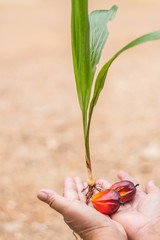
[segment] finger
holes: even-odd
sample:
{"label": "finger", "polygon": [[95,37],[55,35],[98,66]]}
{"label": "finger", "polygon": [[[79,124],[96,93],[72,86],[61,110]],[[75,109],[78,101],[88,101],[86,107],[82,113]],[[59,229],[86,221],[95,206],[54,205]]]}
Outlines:
{"label": "finger", "polygon": [[[137,183],[137,182],[134,178],[130,176],[130,174],[122,170],[118,172],[117,176],[118,176],[120,180],[126,180],[130,181],[136,185]],[[143,191],[143,189],[139,186],[137,186],[137,191]]]}
{"label": "finger", "polygon": [[110,187],[111,185],[109,181],[108,183],[108,181],[103,179],[99,179],[97,182],[97,184],[99,184],[102,188],[106,189]]}
{"label": "finger", "polygon": [[66,177],[64,183],[64,197],[71,201],[77,200],[81,200],[79,199],[79,195],[78,193],[76,184],[74,178],[70,177]]}
{"label": "finger", "polygon": [[65,209],[69,207],[69,201],[68,201],[63,197],[59,195],[59,194],[52,190],[47,189],[43,189],[38,192],[37,196],[40,200],[45,202],[46,203],[52,208],[63,215]]}
{"label": "finger", "polygon": [[84,183],[82,182],[81,178],[77,177],[75,177],[74,180],[76,184],[78,194],[79,198],[80,201],[85,202],[86,202],[86,197],[84,193],[82,191],[85,187]]}
{"label": "finger", "polygon": [[150,181],[146,184],[145,189],[147,194],[156,192],[160,191],[160,188],[156,186],[153,180]]}

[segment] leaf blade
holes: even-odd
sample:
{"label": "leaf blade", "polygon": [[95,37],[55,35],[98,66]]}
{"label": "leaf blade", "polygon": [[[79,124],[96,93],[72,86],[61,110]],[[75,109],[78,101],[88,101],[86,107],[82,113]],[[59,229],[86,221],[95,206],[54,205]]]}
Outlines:
{"label": "leaf blade", "polygon": [[96,79],[94,91],[92,99],[90,105],[89,109],[89,113],[88,128],[90,127],[90,123],[93,111],[93,109],[96,104],[99,97],[100,93],[102,90],[104,86],[105,81],[109,68],[114,60],[122,53],[127,50],[137,45],[141,44],[145,42],[157,40],[160,40],[160,31],[156,31],[148,34],[146,34],[134,40],[128,44],[116,53],[101,69]]}
{"label": "leaf blade", "polygon": [[88,1],[86,0],[72,0],[71,27],[72,50],[73,63],[76,82],[76,84],[78,96],[79,101],[82,112],[84,112],[87,110],[89,102],[92,83],[91,79],[90,68],[90,59],[89,34],[90,36],[89,31],[88,8]]}
{"label": "leaf blade", "polygon": [[108,30],[107,25],[108,22],[114,19],[116,13],[118,8],[115,4],[110,10],[98,10],[91,12],[89,16],[90,32],[90,48],[91,66],[92,76],[93,78],[96,70],[96,66],[99,62],[101,55],[109,34]]}

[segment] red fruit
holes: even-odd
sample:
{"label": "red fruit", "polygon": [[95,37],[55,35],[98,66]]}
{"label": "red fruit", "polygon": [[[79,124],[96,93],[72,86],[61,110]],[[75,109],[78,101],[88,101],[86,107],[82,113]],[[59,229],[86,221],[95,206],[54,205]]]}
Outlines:
{"label": "red fruit", "polygon": [[123,203],[133,200],[134,197],[136,193],[136,186],[139,184],[135,185],[131,182],[126,180],[122,180],[124,181],[117,182],[113,184],[110,188],[111,189],[116,190],[121,196],[121,202]]}
{"label": "red fruit", "polygon": [[111,189],[107,189],[107,190],[100,192],[94,195],[91,201],[95,208],[100,212],[104,214],[111,214],[115,212],[119,209],[120,205],[121,198],[120,194],[116,191]]}

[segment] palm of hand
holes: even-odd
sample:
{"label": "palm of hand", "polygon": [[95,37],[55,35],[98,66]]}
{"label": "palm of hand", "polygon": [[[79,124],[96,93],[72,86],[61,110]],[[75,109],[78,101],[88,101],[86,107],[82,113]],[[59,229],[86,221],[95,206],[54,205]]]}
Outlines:
{"label": "palm of hand", "polygon": [[47,203],[52,208],[58,212],[63,215],[65,221],[71,229],[82,237],[82,239],[93,240],[106,240],[106,238],[114,240],[114,239],[125,240],[127,239],[126,233],[124,229],[120,223],[116,222],[108,216],[103,215],[92,207],[86,204],[86,197],[82,190],[85,186],[81,179],[76,177],[75,178],[67,177],[65,181],[64,190],[64,196],[60,196],[59,194],[52,190],[48,189],[42,189],[38,192],[37,197],[41,200]]}
{"label": "palm of hand", "polygon": [[90,202],[89,206],[86,205],[86,199],[85,194],[81,192],[85,186],[80,178],[73,178],[67,177],[65,181],[64,193],[64,197],[69,201],[71,201],[70,207],[66,209],[65,215],[64,218],[65,222],[76,232],[79,233],[83,233],[79,235],[84,235],[86,231],[87,232],[90,231],[93,233],[100,229],[101,232],[106,231],[105,229],[107,228],[109,233],[108,236],[112,239],[117,239],[118,235],[120,240],[122,235],[122,239],[127,239],[126,234],[122,226],[117,222],[113,220],[107,215],[103,215],[93,208],[93,206]]}
{"label": "palm of hand", "polygon": [[[120,207],[120,209],[115,213],[111,215],[111,218],[102,214],[96,210],[92,207],[86,205],[86,198],[84,193],[82,193],[82,190],[85,186],[80,178],[69,178],[71,177],[65,179],[64,197],[61,196],[54,191],[47,189],[42,189],[38,194],[38,198],[43,201],[47,203],[54,209],[58,212],[63,215],[64,219],[69,226],[84,239],[106,239],[106,233],[109,240],[110,239],[127,239],[126,232],[130,239],[141,239],[140,235],[145,239],[143,235],[144,231],[144,228],[150,229],[156,222],[160,216],[160,210],[159,206],[160,198],[160,189],[154,185],[153,181],[148,182],[146,186],[145,192],[139,187],[137,188],[137,192],[134,200]],[[136,184],[136,181],[127,173],[122,171],[117,176],[122,180],[129,180]],[[110,185],[108,181],[100,179],[97,183],[101,185],[104,188],[109,188]],[[156,228],[159,232],[159,222]]]}
{"label": "palm of hand", "polygon": [[[120,209],[116,213],[112,215],[112,219],[113,219],[121,224],[124,228],[129,236],[135,236],[141,229],[157,219],[160,215],[160,209],[159,205],[160,199],[160,191],[158,187],[157,188],[151,180],[146,186],[146,188],[145,192],[143,191],[141,187],[137,187],[137,192],[135,197],[134,200],[120,207]],[[131,181],[136,184],[136,182],[128,173],[121,171],[118,175],[121,180],[127,180]],[[101,180],[102,185],[106,187],[109,187],[109,183],[105,180]]]}
{"label": "palm of hand", "polygon": [[159,196],[153,193],[149,194],[148,195],[143,192],[138,192],[136,198],[135,196],[135,200],[131,203],[126,204],[126,206],[122,206],[120,210],[118,212],[113,215],[113,219],[121,223],[122,225],[125,229],[128,234],[128,235],[133,236],[140,230],[154,219],[159,216],[160,216],[160,211],[156,211],[159,209],[160,195],[159,193]]}

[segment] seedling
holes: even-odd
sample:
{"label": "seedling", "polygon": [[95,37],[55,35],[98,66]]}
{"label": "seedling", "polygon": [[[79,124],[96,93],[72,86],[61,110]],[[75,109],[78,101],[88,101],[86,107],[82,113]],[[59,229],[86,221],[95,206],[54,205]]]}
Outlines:
{"label": "seedling", "polygon": [[[108,22],[114,19],[118,8],[115,4],[110,10],[98,10],[91,12],[88,16],[88,0],[72,0],[71,32],[72,44],[72,50],[73,62],[78,98],[79,102],[82,113],[83,127],[84,140],[85,146],[85,156],[86,164],[88,172],[88,177],[87,181],[88,185],[88,190],[87,199],[91,199],[93,192],[93,190],[96,186],[96,181],[93,175],[91,161],[90,152],[89,137],[91,121],[94,108],[98,100],[100,94],[104,86],[105,80],[107,76],[108,71],[114,60],[123,52],[135,46],[145,42],[156,40],[160,39],[160,31],[156,31],[142,36],[136,39],[128,44],[119,51],[110,59],[106,62],[97,75],[97,76],[94,82],[96,67],[99,62],[101,55],[109,34],[107,27]],[[94,85],[93,95],[91,97],[91,91]]]}

